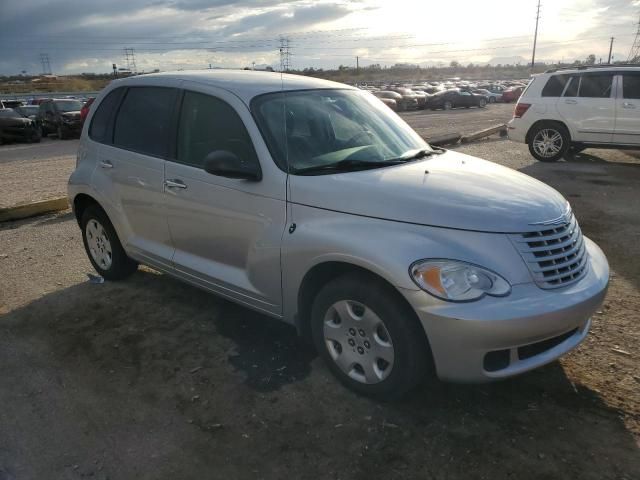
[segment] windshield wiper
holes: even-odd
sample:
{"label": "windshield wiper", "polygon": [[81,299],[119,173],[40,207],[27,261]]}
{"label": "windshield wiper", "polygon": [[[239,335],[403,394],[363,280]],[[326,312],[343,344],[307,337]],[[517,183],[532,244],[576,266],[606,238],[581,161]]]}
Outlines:
{"label": "windshield wiper", "polygon": [[408,161],[415,160],[427,157],[433,155],[444,153],[444,150],[434,148],[428,149],[424,149],[410,150],[401,156],[397,158],[390,160],[397,161]]}
{"label": "windshield wiper", "polygon": [[301,174],[301,175],[336,171],[341,172],[353,171],[380,168],[404,163],[408,160],[402,158],[379,161],[367,161],[346,159],[333,163],[323,165],[319,165],[297,169],[295,171],[296,174]]}

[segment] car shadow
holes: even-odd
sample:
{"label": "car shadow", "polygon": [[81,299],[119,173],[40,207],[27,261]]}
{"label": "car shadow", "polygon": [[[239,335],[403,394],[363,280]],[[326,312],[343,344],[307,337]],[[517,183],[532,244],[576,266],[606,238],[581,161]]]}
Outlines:
{"label": "car shadow", "polygon": [[202,478],[208,470],[221,478],[493,478],[546,479],[565,478],[635,478],[640,471],[640,448],[621,418],[621,412],[606,405],[597,393],[570,380],[558,362],[512,380],[486,385],[459,386],[433,380],[401,402],[381,403],[353,394],[339,385],[305,342],[297,337],[294,328],[149,270],[141,270],[125,282],[83,283],[53,292],[0,317],[0,399],[4,414],[0,415],[0,469],[18,478],[73,478],[85,476],[100,478],[164,478]]}

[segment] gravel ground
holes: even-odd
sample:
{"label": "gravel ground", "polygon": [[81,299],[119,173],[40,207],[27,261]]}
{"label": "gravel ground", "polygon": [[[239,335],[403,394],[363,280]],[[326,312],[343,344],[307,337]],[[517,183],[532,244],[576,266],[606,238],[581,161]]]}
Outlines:
{"label": "gravel ground", "polygon": [[585,233],[599,243],[611,262],[612,282],[604,307],[594,316],[593,330],[582,346],[558,362],[517,378],[489,385],[461,386],[432,381],[401,403],[377,403],[348,392],[337,383],[309,347],[297,340],[294,329],[144,268],[126,282],[95,284],[86,280],[92,270],[83,250],[79,229],[69,212],[0,225],[0,479],[138,479],[265,478],[397,479],[506,478],[529,479],[640,479],[640,237],[640,217],[637,212],[640,159],[622,152],[588,150],[570,161],[547,165],[533,161],[523,145],[495,139],[458,147],[460,151],[515,168],[551,184],[570,200]]}

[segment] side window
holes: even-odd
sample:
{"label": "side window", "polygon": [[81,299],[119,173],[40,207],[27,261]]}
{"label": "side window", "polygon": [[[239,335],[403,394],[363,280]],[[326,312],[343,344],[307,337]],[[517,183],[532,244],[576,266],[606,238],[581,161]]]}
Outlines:
{"label": "side window", "polygon": [[595,98],[609,98],[611,94],[613,75],[612,73],[604,73],[600,74],[586,74],[582,76],[582,80],[580,86],[579,97]]}
{"label": "side window", "polygon": [[580,82],[580,77],[578,76],[573,76],[569,79],[569,83],[564,93],[563,97],[576,97],[578,94],[578,90]]}
{"label": "side window", "polygon": [[114,145],[152,156],[165,157],[168,151],[168,143],[172,126],[171,119],[176,98],[177,90],[173,88],[159,87],[130,87],[127,92],[118,112],[114,127]]}
{"label": "side window", "polygon": [[112,139],[112,132],[110,126],[112,115],[119,104],[125,88],[119,88],[110,92],[100,103],[92,119],[89,130],[89,137],[93,140],[102,143],[106,143],[110,144]]}
{"label": "side window", "polygon": [[560,97],[570,76],[568,75],[554,75],[549,78],[547,82],[543,88],[541,94],[542,97]]}
{"label": "side window", "polygon": [[225,102],[209,95],[187,91],[184,95],[180,117],[177,145],[177,161],[186,164],[201,168],[205,158],[212,152],[218,150],[226,150],[236,154],[241,162],[258,162],[257,156],[248,133],[243,122],[235,110]]}
{"label": "side window", "polygon": [[623,98],[628,99],[640,99],[640,74],[632,74],[625,73],[623,76]]}

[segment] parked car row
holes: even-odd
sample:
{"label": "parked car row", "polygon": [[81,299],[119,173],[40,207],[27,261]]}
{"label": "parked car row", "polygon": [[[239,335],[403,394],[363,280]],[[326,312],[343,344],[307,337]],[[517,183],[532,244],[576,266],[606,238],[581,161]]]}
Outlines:
{"label": "parked car row", "polygon": [[471,82],[453,78],[442,82],[436,81],[414,84],[358,85],[362,89],[367,90],[379,98],[394,111],[401,111],[413,109],[446,109],[462,107],[483,107],[487,104],[499,102],[513,102],[518,99],[526,87],[527,81],[491,81]]}
{"label": "parked car row", "polygon": [[54,134],[60,139],[79,137],[85,118],[94,99],[90,98],[86,100],[71,98],[55,98],[51,99],[33,99],[29,101],[12,100],[3,102],[0,111],[0,143],[18,141],[39,142],[43,136]]}

